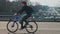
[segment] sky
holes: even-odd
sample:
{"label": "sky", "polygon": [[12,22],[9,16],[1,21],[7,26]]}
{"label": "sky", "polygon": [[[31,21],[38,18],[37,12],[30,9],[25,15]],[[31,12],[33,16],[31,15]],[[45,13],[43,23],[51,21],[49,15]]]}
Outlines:
{"label": "sky", "polygon": [[35,3],[36,2],[42,5],[54,6],[60,6],[60,0],[30,0],[30,2],[34,2]]}

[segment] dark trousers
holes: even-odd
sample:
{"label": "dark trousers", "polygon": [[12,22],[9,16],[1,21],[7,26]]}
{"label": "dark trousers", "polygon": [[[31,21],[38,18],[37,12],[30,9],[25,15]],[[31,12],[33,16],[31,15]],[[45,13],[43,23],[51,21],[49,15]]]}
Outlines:
{"label": "dark trousers", "polygon": [[24,28],[23,23],[24,21],[26,23],[25,26],[29,23],[25,20],[28,19],[31,15],[32,14],[28,14],[22,18],[21,24],[21,28]]}

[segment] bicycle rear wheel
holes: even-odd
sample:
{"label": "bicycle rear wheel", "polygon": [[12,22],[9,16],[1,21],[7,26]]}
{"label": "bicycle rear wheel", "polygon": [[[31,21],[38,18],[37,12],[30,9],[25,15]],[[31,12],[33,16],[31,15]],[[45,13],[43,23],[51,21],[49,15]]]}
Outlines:
{"label": "bicycle rear wheel", "polygon": [[[18,23],[15,22],[15,24],[13,21],[9,21],[7,24],[7,30],[12,33],[16,32],[18,29]],[[14,25],[13,26],[13,24],[14,24]]]}
{"label": "bicycle rear wheel", "polygon": [[29,22],[29,25],[26,26],[26,31],[29,33],[34,33],[38,30],[38,26],[36,22]]}

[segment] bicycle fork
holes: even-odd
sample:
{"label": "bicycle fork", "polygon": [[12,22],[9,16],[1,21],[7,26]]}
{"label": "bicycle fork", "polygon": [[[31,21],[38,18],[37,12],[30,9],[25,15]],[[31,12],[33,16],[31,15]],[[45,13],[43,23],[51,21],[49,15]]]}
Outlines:
{"label": "bicycle fork", "polygon": [[16,22],[15,20],[12,25],[13,28]]}

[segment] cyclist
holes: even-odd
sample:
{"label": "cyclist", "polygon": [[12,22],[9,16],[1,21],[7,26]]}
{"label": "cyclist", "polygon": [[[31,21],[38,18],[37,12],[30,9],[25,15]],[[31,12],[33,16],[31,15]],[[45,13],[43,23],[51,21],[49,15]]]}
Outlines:
{"label": "cyclist", "polygon": [[[21,29],[27,28],[26,27],[27,24],[28,26],[28,22],[25,20],[27,19],[31,16],[33,11],[32,7],[28,6],[27,7],[27,2],[23,1],[21,3],[22,9],[15,14],[21,14],[25,11],[27,15],[26,15],[22,18],[21,25]],[[26,23],[25,26],[23,26],[23,21],[27,22]]]}

